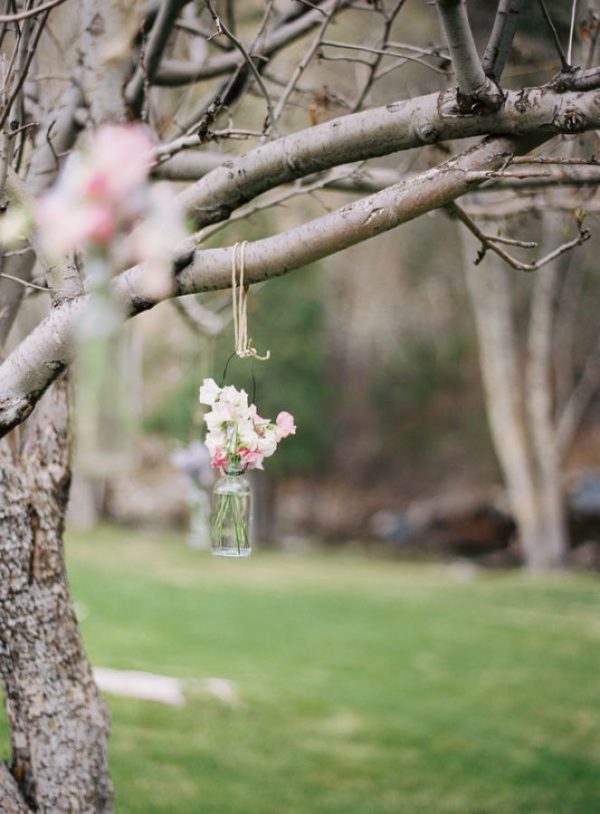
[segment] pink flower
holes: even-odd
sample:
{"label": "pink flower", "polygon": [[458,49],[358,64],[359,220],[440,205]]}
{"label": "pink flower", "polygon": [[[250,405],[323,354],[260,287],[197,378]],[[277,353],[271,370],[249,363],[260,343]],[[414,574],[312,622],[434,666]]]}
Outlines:
{"label": "pink flower", "polygon": [[78,206],[73,202],[60,196],[59,191],[53,191],[40,199],[36,205],[35,215],[45,248],[52,254],[58,255],[82,245],[91,244],[98,246],[107,245],[114,236],[117,224],[111,210],[107,207],[99,204]]}
{"label": "pink flower", "polygon": [[144,185],[153,163],[153,141],[149,132],[145,127],[138,125],[114,125],[106,124],[97,130],[91,141],[86,161],[89,173],[84,183],[83,193],[87,196],[108,201],[121,206],[125,197],[136,191]]}
{"label": "pink flower", "polygon": [[281,439],[296,433],[296,428],[293,416],[288,412],[284,411],[279,413],[276,419],[277,433],[279,439]]}
{"label": "pink flower", "polygon": [[213,457],[211,461],[211,467],[217,469],[221,469],[225,468],[228,462],[228,458],[227,454],[222,451],[221,448],[217,448]]}
{"label": "pink flower", "polygon": [[[103,125],[92,137],[87,149],[69,156],[54,187],[37,201],[34,212],[42,246],[51,254],[57,255],[75,249],[107,247],[125,228],[129,228],[150,207],[147,181],[153,158],[153,143],[149,133],[144,127],[136,125]],[[165,232],[170,233],[172,226],[170,221]],[[166,207],[161,204],[161,213]],[[182,236],[178,232],[176,241]]]}
{"label": "pink flower", "polygon": [[245,447],[238,450],[238,454],[243,465],[258,469],[263,469],[262,463],[264,455],[257,450],[253,451]]}

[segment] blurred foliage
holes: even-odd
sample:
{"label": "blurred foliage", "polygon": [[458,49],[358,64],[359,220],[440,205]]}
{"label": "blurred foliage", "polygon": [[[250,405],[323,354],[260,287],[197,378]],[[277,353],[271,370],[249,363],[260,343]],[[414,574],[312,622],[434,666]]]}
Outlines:
{"label": "blurred foliage", "polygon": [[294,414],[299,432],[282,443],[274,457],[266,462],[267,471],[274,474],[287,474],[316,471],[327,462],[331,432],[327,421],[329,394],[326,371],[326,350],[324,336],[324,304],[321,288],[322,273],[315,266],[284,278],[276,279],[253,289],[249,302],[249,330],[253,344],[261,355],[270,348],[272,357],[265,362],[234,358],[229,361],[225,383],[222,376],[233,349],[232,327],[214,341],[214,361],[210,370],[200,363],[200,357],[207,355],[205,344],[183,357],[180,384],[166,393],[144,419],[144,430],[187,442],[203,432],[198,425],[198,390],[202,376],[211,376],[218,382],[243,387],[251,398],[253,390],[252,369],[256,380],[256,401],[259,414],[273,419],[283,409]]}
{"label": "blurred foliage", "polygon": [[479,387],[474,388],[475,401],[469,404],[470,386],[477,373],[472,336],[464,331],[445,336],[443,342],[432,342],[426,338],[415,336],[407,339],[374,373],[372,387],[372,399],[381,424],[386,427],[386,443],[380,454],[382,465],[393,468],[400,449],[404,463],[413,460],[415,466],[433,463],[452,439],[459,440],[461,447],[471,447],[475,453],[489,445],[488,431],[480,401]]}

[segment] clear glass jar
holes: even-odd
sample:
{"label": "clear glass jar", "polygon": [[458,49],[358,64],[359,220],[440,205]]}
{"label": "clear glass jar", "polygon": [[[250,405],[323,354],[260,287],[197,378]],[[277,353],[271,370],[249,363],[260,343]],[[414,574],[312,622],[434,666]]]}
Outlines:
{"label": "clear glass jar", "polygon": [[214,484],[212,496],[211,529],[211,539],[212,553],[217,556],[230,557],[248,557],[251,552],[252,499],[250,483],[244,475],[244,469],[240,466],[228,465],[224,475]]}

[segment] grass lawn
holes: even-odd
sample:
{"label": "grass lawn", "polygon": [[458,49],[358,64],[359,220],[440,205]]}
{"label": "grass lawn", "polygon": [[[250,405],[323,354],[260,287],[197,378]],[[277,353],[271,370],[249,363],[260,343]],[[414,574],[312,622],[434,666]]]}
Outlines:
{"label": "grass lawn", "polygon": [[113,719],[111,755],[118,814],[508,814],[600,814],[600,581],[582,575],[534,579],[521,574],[487,574],[464,582],[443,566],[397,564],[342,555],[300,556],[261,553],[244,562],[224,562],[186,549],[180,537],[150,535],[106,528],[90,534],[68,535],[69,568],[87,648],[94,665],[148,671],[194,679],[217,675],[235,682],[241,697],[235,708],[192,689],[184,708],[110,697]]}

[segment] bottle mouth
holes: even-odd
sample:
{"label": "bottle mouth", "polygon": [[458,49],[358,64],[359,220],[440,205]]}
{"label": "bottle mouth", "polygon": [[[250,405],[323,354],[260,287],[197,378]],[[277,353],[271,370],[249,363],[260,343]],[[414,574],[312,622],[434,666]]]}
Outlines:
{"label": "bottle mouth", "polygon": [[241,475],[245,473],[247,467],[241,464],[235,463],[228,463],[224,469],[226,475]]}

